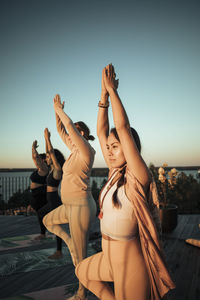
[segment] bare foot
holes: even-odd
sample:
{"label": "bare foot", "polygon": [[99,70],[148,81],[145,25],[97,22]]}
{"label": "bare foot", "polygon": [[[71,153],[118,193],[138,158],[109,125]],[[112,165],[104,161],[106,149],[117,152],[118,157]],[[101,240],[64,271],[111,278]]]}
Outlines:
{"label": "bare foot", "polygon": [[185,241],[190,244],[194,246],[200,247],[200,240],[194,239],[186,239]]}
{"label": "bare foot", "polygon": [[84,298],[79,296],[79,295],[76,294],[71,297],[66,299],[67,300],[88,300],[87,296],[86,298],[85,296]]}
{"label": "bare foot", "polygon": [[57,251],[52,255],[48,256],[49,259],[59,259],[63,257],[63,256],[62,252],[58,250],[59,251]]}
{"label": "bare foot", "polygon": [[41,234],[37,236],[33,239],[35,240],[39,240],[38,241],[45,239],[45,234]]}

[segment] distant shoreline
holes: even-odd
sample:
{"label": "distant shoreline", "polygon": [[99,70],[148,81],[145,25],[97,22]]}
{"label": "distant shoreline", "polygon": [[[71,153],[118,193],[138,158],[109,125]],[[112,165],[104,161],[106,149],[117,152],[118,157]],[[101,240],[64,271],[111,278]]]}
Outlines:
{"label": "distant shoreline", "polygon": [[[32,172],[37,168],[0,168],[0,172]],[[200,166],[167,166],[166,169],[177,168],[175,169],[182,170],[199,170],[200,168]],[[101,167],[103,168],[95,168],[91,169],[96,173],[96,171],[104,171],[109,169],[105,168]],[[161,166],[156,166],[156,168],[158,168]]]}
{"label": "distant shoreline", "polygon": [[37,168],[0,168],[0,172],[31,172],[35,170]]}

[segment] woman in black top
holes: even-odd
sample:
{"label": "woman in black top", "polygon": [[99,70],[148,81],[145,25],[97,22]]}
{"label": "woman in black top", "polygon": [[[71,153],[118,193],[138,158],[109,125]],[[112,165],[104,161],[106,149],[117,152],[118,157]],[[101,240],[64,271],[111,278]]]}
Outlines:
{"label": "woman in black top", "polygon": [[38,154],[37,150],[38,144],[37,145],[37,140],[35,140],[32,145],[32,158],[37,170],[32,173],[30,177],[31,183],[30,190],[31,188],[32,196],[31,203],[30,203],[32,207],[35,211],[38,218],[39,223],[40,227],[40,235],[39,235],[34,239],[39,240],[45,238],[46,227],[44,225],[42,221],[42,219],[38,212],[38,210],[42,207],[47,203],[46,198],[46,178],[48,174],[48,167],[46,161],[46,154]]}
{"label": "woman in black top", "polygon": [[[49,173],[46,180],[47,184],[46,193],[47,204],[39,210],[39,213],[41,217],[43,217],[48,213],[56,208],[61,205],[61,200],[58,194],[58,189],[60,182],[62,178],[62,167],[65,161],[64,157],[60,151],[56,149],[53,149],[50,138],[50,133],[47,127],[44,131],[44,134],[46,146],[46,160],[47,164],[49,167]],[[57,251],[52,255],[48,257],[51,259],[56,259],[62,257],[62,239],[57,236],[56,235],[57,245]]]}

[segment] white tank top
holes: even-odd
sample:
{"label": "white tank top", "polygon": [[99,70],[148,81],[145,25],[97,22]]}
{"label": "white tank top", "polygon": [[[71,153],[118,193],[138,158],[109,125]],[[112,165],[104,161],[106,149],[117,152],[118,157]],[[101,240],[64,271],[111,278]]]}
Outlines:
{"label": "white tank top", "polygon": [[109,189],[109,185],[112,180],[114,176],[114,174],[107,183],[102,192],[100,198],[101,203],[104,196],[102,211],[103,212],[103,216],[100,223],[101,231],[104,234],[114,239],[119,240],[127,240],[134,239],[137,235],[138,230],[136,218],[133,209],[133,205],[127,197],[125,193],[125,189],[124,184],[119,188],[117,194],[117,199],[120,205],[120,208],[114,207],[112,200],[112,196],[115,191],[117,187],[117,182],[112,186],[108,192],[106,191]]}

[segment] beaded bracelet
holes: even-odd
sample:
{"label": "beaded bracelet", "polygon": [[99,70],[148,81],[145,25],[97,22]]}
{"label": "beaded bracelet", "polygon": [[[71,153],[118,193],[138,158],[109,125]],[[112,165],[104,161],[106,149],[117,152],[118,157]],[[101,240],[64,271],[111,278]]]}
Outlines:
{"label": "beaded bracelet", "polygon": [[108,101],[105,103],[101,103],[103,102],[99,101],[98,104],[99,107],[104,108],[108,108],[109,106],[109,102]]}

